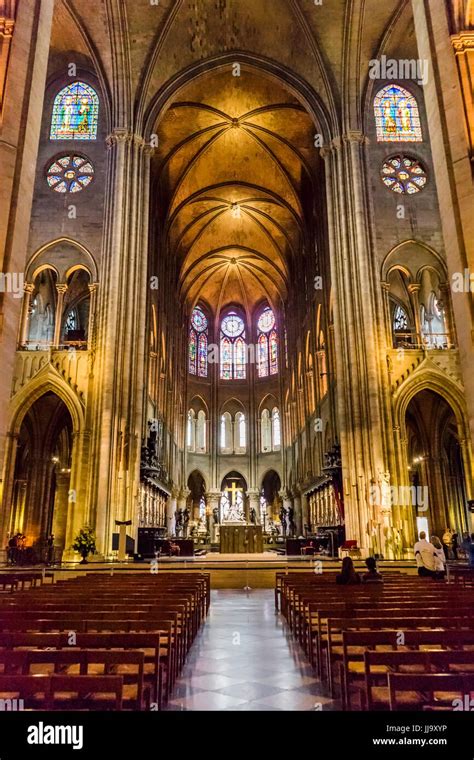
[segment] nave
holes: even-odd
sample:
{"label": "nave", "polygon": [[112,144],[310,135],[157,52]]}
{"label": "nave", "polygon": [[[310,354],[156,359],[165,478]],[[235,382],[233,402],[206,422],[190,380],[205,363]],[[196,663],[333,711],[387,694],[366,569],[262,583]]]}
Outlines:
{"label": "nave", "polygon": [[304,653],[285,626],[281,613],[275,610],[273,589],[256,589],[246,593],[243,589],[219,589],[211,592],[211,605],[205,624],[198,634],[167,706],[168,710],[308,711],[337,709],[337,702],[329,697],[327,689],[318,681]]}

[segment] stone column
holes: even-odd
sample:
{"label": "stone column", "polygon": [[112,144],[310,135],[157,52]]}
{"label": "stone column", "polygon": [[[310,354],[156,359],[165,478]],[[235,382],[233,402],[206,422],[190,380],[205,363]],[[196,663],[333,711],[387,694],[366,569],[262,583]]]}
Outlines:
{"label": "stone column", "polygon": [[97,511],[96,526],[99,547],[109,553],[115,519],[123,520],[134,519],[136,495],[140,480],[140,451],[143,429],[143,390],[145,386],[146,314],[150,296],[147,277],[148,257],[148,233],[149,163],[151,150],[140,136],[122,128],[115,128],[107,139],[108,155],[105,219],[102,256],[102,273],[96,313],[97,357],[94,366],[94,384],[92,417],[94,466],[91,470],[91,500],[101,504],[102,509]]}
{"label": "stone column", "polygon": [[56,349],[60,345],[61,341],[61,333],[63,313],[64,303],[64,297],[67,290],[67,284],[56,284],[56,289],[58,294],[57,298],[55,314],[55,321],[53,341],[53,345]]}
{"label": "stone column", "polygon": [[452,312],[450,288],[449,283],[440,283],[440,292],[443,305],[443,311],[445,323],[445,329],[448,334],[447,339],[447,344],[449,348],[456,346],[456,332]]}
{"label": "stone column", "polygon": [[214,510],[217,509],[219,514],[219,508],[221,495],[220,491],[213,490],[206,493],[206,501],[209,506],[210,511],[211,539],[211,543],[216,543],[217,539],[218,529],[218,525],[214,521]]}
{"label": "stone column", "polygon": [[[25,269],[33,194],[36,175],[37,151],[42,120],[43,106],[54,4],[54,0],[30,0],[18,3],[14,26],[8,26],[12,33],[8,60],[1,76],[6,76],[1,119],[0,161],[2,168],[0,176],[0,272],[21,274]],[[2,381],[0,385],[0,479],[5,483],[8,464],[5,452],[10,421],[7,414],[15,363],[22,300],[9,293],[0,294],[0,358],[2,369]],[[1,512],[9,510],[11,502],[2,498]]]}
{"label": "stone column", "polygon": [[359,485],[378,471],[388,469],[387,464],[393,461],[393,445],[390,427],[386,424],[391,417],[390,392],[386,362],[383,302],[370,232],[370,218],[367,201],[365,138],[360,132],[353,131],[332,140],[331,145],[320,152],[326,164],[327,197],[331,279],[334,290],[334,317],[336,366],[338,388],[343,390],[337,396],[341,441],[343,479],[349,483],[345,498],[346,530],[348,539],[356,539],[363,549],[368,547],[367,528],[370,510],[365,490]]}
{"label": "stone column", "polygon": [[296,536],[303,535],[303,524],[307,524],[307,522],[303,513],[302,499],[304,498],[298,491],[293,494],[294,520],[296,527]]}
{"label": "stone column", "polygon": [[[181,488],[178,494],[177,503],[177,507],[178,511],[183,512],[186,508],[187,502],[187,498],[190,493],[189,489],[185,488]],[[182,534],[181,534],[183,538],[189,538],[189,523],[188,521],[187,531],[187,535],[184,534],[185,527],[183,522]]]}
{"label": "stone column", "polygon": [[[472,101],[472,82],[474,78],[474,36],[472,30],[472,19],[467,18],[469,3],[459,4],[459,12],[454,19],[452,4],[433,0],[412,0],[417,45],[420,58],[428,62],[428,78],[423,88],[444,242],[451,288],[459,354],[464,383],[471,441],[474,442],[474,320],[473,284],[467,288],[459,285],[466,273],[474,280],[474,185],[472,181],[472,135],[474,131],[474,111]],[[473,470],[472,459],[468,466]]]}
{"label": "stone column", "polygon": [[423,344],[422,333],[422,327],[420,319],[420,314],[419,293],[422,286],[418,283],[414,283],[409,285],[408,286],[408,290],[411,295],[413,308],[416,335],[417,339],[417,343],[421,345]]}
{"label": "stone column", "polygon": [[390,287],[390,283],[383,281],[381,284],[383,301],[383,305],[385,325],[385,331],[387,347],[389,349],[393,348],[393,337],[391,320],[390,315],[390,306],[389,297]]}
{"label": "stone column", "polygon": [[19,342],[20,346],[24,346],[28,339],[29,317],[31,295],[34,291],[34,284],[30,283],[25,283],[20,324],[20,329]]}
{"label": "stone column", "polygon": [[62,473],[60,472],[56,474],[56,492],[54,504],[54,508],[52,529],[55,539],[55,546],[63,552],[65,548],[66,538],[66,532],[69,502],[68,501],[70,481],[70,473]]}
{"label": "stone column", "polygon": [[97,291],[98,283],[90,283],[88,287],[90,295],[89,311],[88,334],[88,350],[95,350],[95,315],[97,295]]}
{"label": "stone column", "polygon": [[177,509],[177,505],[178,491],[176,488],[173,488],[170,496],[167,501],[166,508],[166,524],[167,532],[168,536],[173,536],[175,533],[175,513]]}

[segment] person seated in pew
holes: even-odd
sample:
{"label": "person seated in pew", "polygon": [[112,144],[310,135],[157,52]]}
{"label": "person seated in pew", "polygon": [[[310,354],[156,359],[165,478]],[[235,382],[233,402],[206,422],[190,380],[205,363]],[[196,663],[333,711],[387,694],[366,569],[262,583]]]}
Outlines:
{"label": "person seated in pew", "polygon": [[352,558],[346,556],[342,561],[341,573],[336,576],[336,584],[341,585],[361,584],[361,579],[359,575],[355,570]]}
{"label": "person seated in pew", "polygon": [[419,535],[419,541],[415,543],[414,548],[415,559],[418,567],[418,575],[422,577],[437,577],[435,558],[435,548],[431,543],[426,540],[426,533],[422,530]]}
{"label": "person seated in pew", "polygon": [[439,537],[433,535],[430,540],[435,550],[435,555],[434,559],[435,563],[435,571],[438,578],[443,578],[445,575],[446,555]]}
{"label": "person seated in pew", "polygon": [[383,577],[377,570],[376,561],[374,557],[369,557],[364,561],[367,567],[367,571],[362,576],[362,583],[379,582],[383,582]]}

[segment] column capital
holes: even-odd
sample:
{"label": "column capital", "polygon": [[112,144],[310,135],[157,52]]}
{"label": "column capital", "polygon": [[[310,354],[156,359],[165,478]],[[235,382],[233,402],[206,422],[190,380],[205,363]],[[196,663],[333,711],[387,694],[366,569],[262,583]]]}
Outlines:
{"label": "column capital", "polygon": [[34,292],[35,287],[34,283],[24,283],[24,284],[23,288],[25,293],[29,293],[30,294]]}
{"label": "column capital", "polygon": [[452,43],[456,56],[464,53],[468,50],[474,50],[474,30],[465,30],[451,36]]}
{"label": "column capital", "polygon": [[67,291],[68,287],[67,283],[56,283],[56,285],[55,286],[58,293],[64,293]]}
{"label": "column capital", "polygon": [[98,282],[93,282],[88,284],[88,288],[90,293],[92,294],[92,293],[96,292],[96,291],[98,287]]}
{"label": "column capital", "polygon": [[412,283],[408,285],[408,291],[411,293],[417,293],[419,292],[421,288],[421,284],[419,283]]}
{"label": "column capital", "polygon": [[384,292],[389,292],[390,290],[390,283],[386,281],[381,281],[381,287]]}
{"label": "column capital", "polygon": [[125,128],[114,128],[110,134],[105,139],[106,146],[110,149],[117,145],[124,144],[134,144],[140,147],[146,147],[147,145],[143,137]]}
{"label": "column capital", "polygon": [[344,134],[342,135],[342,139],[344,143],[355,144],[359,144],[363,145],[368,143],[368,137],[364,133],[359,130],[349,130]]}

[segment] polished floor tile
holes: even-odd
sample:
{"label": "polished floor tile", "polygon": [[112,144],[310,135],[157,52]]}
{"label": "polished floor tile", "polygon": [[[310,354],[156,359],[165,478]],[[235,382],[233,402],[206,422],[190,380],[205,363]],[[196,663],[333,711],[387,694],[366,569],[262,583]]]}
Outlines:
{"label": "polished floor tile", "polygon": [[213,711],[228,710],[245,711],[295,711],[334,710],[338,704],[328,696],[326,688],[316,677],[298,643],[293,640],[280,614],[275,612],[273,590],[259,589],[247,593],[241,590],[218,590],[212,592],[210,611],[205,624],[197,636],[168,704],[167,710]]}

